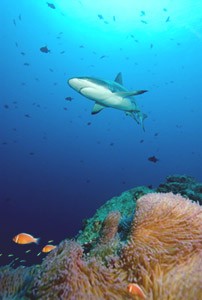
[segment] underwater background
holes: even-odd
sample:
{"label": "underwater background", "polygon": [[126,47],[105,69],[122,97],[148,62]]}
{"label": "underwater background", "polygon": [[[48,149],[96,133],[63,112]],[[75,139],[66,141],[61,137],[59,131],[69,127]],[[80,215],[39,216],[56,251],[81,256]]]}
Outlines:
{"label": "underwater background", "polygon": [[[202,5],[201,1],[182,0],[178,1],[138,1],[132,0],[122,1],[64,0],[59,1],[27,0],[12,1],[2,0],[1,5],[0,59],[1,63],[0,98],[0,200],[0,265],[8,264],[17,256],[28,265],[39,262],[43,255],[36,256],[50,239],[55,245],[65,238],[72,238],[82,227],[82,220],[91,217],[100,206],[110,198],[138,185],[157,186],[170,174],[185,174],[195,177],[198,181],[202,180],[202,159],[201,155],[202,141],[202,91],[201,87],[202,73]],[[145,89],[149,92],[136,97],[138,105],[148,117],[145,121],[145,131],[122,111],[109,108],[96,115],[91,115],[93,102],[83,97],[68,86],[67,81],[70,77],[89,76],[112,80],[122,71],[123,84],[128,90]],[[20,232],[26,232],[41,238],[40,245],[17,245],[11,239]],[[147,159],[153,157],[157,158],[156,162]]]}

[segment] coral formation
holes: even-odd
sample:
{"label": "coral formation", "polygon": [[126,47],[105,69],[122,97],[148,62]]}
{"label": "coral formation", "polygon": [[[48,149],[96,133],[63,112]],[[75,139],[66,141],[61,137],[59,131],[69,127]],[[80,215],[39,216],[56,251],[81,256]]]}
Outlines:
{"label": "coral formation", "polygon": [[174,175],[170,176],[167,176],[166,181],[165,183],[160,184],[158,188],[155,190],[158,192],[164,192],[162,193],[172,192],[175,194],[181,194],[181,195],[190,199],[197,202],[198,201],[202,206],[202,184],[197,182],[196,181],[193,177],[188,176],[184,175]]}
{"label": "coral formation", "polygon": [[188,199],[172,193],[156,193],[152,190],[141,187],[132,190],[112,199],[99,209],[93,218],[86,222],[86,228],[73,240],[65,240],[46,256],[41,265],[28,268],[19,268],[14,270],[10,267],[0,268],[0,298],[5,299],[9,298],[16,299],[30,299],[99,300],[114,300],[139,299],[137,295],[130,294],[127,288],[130,283],[137,283],[140,287],[148,300],[179,300],[183,299],[190,300],[202,300],[202,207]]}

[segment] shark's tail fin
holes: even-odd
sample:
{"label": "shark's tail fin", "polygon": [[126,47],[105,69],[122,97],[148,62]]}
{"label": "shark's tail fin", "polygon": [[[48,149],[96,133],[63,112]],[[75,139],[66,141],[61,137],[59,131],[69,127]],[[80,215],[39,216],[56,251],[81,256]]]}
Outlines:
{"label": "shark's tail fin", "polygon": [[148,116],[144,113],[141,113],[141,117],[139,118],[141,126],[142,126],[143,130],[144,131],[145,131],[144,122],[144,121],[147,117]]}
{"label": "shark's tail fin", "polygon": [[136,122],[142,126],[143,130],[144,131],[145,131],[144,122],[144,121],[147,117],[147,115],[139,111],[135,111],[137,112],[126,112],[126,115],[128,115],[132,117]]}

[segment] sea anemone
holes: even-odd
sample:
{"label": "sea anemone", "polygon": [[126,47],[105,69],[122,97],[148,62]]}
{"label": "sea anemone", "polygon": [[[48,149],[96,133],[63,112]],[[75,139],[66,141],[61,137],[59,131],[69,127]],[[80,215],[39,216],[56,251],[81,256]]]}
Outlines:
{"label": "sea anemone", "polygon": [[[164,194],[160,193],[152,193],[144,196],[137,201],[137,210],[132,225],[130,238],[127,245],[123,249],[120,260],[120,264],[124,270],[128,270],[128,281],[136,281],[145,288],[150,299],[168,299],[161,296],[172,292],[168,288],[169,283],[172,286],[175,281],[175,286],[179,284],[179,290],[185,291],[185,286],[188,280],[196,282],[200,281],[200,274],[198,270],[196,261],[201,261],[200,251],[202,250],[202,209],[198,204],[186,199],[179,195],[175,195],[171,193]],[[194,278],[190,278],[185,281],[181,280],[180,276],[171,276],[175,269],[177,274],[186,268],[189,263],[193,265]],[[169,299],[191,299],[184,293],[182,298],[176,298],[174,296]]]}

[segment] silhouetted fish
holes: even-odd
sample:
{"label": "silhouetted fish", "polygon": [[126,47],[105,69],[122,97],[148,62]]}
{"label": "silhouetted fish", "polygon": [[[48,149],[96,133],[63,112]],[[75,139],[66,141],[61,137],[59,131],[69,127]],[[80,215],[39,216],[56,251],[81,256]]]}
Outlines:
{"label": "silhouetted fish", "polygon": [[166,20],[166,22],[169,22],[170,20],[170,15]]}
{"label": "silhouetted fish", "polygon": [[148,22],[143,20],[140,21],[144,24],[148,24]]}
{"label": "silhouetted fish", "polygon": [[150,161],[155,163],[160,160],[154,156],[152,156],[147,159]]}
{"label": "silhouetted fish", "polygon": [[45,47],[41,47],[40,50],[41,52],[46,53],[50,52],[50,50],[46,47],[48,46],[43,46]]}
{"label": "silhouetted fish", "polygon": [[73,98],[69,96],[65,98],[65,100],[70,101],[74,100],[73,99]]}
{"label": "silhouetted fish", "polygon": [[56,9],[55,5],[51,3],[49,3],[47,2],[48,7],[53,8],[51,9]]}
{"label": "silhouetted fish", "polygon": [[98,18],[100,19],[104,19],[102,15],[100,14],[98,14]]}

